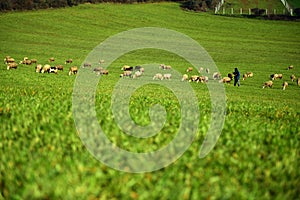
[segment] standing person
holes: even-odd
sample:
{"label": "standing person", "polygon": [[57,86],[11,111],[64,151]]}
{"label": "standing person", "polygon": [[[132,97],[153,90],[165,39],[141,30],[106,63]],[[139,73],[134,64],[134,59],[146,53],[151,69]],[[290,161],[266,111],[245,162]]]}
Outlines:
{"label": "standing person", "polygon": [[235,68],[233,73],[234,77],[234,85],[235,87],[237,83],[239,88],[240,85],[240,80],[239,82],[240,77],[240,73],[238,69],[236,68]]}

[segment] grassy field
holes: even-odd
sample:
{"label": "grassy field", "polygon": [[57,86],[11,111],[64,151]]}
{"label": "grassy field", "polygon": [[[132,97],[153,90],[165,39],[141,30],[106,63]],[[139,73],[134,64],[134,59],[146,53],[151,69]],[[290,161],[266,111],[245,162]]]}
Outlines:
{"label": "grassy field", "polygon": [[[0,57],[13,56],[18,62],[25,56],[38,59],[39,63],[46,64],[51,56],[56,58],[55,64],[63,64],[66,59],[72,58],[74,65],[80,66],[91,50],[107,38],[122,31],[143,27],[159,27],[171,29],[187,35],[203,46],[212,57],[223,76],[231,72],[237,66],[242,73],[249,71],[254,72],[254,77],[241,82],[241,86],[225,85],[227,102],[226,120],[220,137],[214,149],[204,159],[199,159],[198,152],[210,124],[210,98],[205,84],[190,83],[197,96],[200,113],[199,128],[196,138],[188,150],[176,162],[158,171],[136,174],[117,171],[102,164],[89,153],[78,136],[74,122],[72,110],[72,98],[73,86],[76,76],[68,76],[68,65],[64,65],[66,70],[57,74],[41,74],[34,72],[35,65],[27,66],[19,65],[18,70],[7,70],[5,64],[0,64],[0,183],[1,195],[6,199],[297,199],[300,192],[299,152],[300,146],[299,111],[300,89],[289,77],[292,73],[300,78],[300,29],[299,22],[268,21],[225,17],[179,10],[179,4],[169,3],[158,4],[136,4],[128,5],[114,4],[82,5],[71,8],[22,12],[0,13]],[[149,63],[166,63],[183,74],[190,64],[182,58],[168,52],[152,49],[129,52],[108,66],[109,75],[102,78],[96,93],[96,109],[99,123],[112,142],[125,149],[135,152],[158,150],[172,140],[180,123],[180,105],[174,95],[166,89],[153,85],[147,85],[132,94],[130,106],[131,114],[136,122],[143,125],[149,123],[148,108],[158,103],[164,106],[167,112],[167,121],[160,134],[152,138],[142,139],[126,136],[115,123],[110,108],[110,101],[112,92],[121,72],[120,67],[125,64],[134,66]],[[283,73],[283,80],[275,80],[273,88],[262,89],[263,82],[268,81],[271,73]],[[289,85],[284,92],[281,87],[283,81],[288,81]],[[293,64],[295,69],[288,71],[286,67]]]}

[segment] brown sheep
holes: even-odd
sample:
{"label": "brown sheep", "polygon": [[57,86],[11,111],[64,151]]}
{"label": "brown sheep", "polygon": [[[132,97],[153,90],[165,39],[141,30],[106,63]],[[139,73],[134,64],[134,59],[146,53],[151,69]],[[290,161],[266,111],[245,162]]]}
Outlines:
{"label": "brown sheep", "polygon": [[194,70],[193,69],[192,67],[188,67],[186,71],[186,72],[190,72]]}
{"label": "brown sheep", "polygon": [[293,69],[293,65],[289,65],[291,66],[288,66],[287,70],[289,70]]}
{"label": "brown sheep", "polygon": [[283,90],[285,90],[288,85],[288,82],[284,81],[282,85],[283,86]]}
{"label": "brown sheep", "polygon": [[243,76],[242,80],[245,80],[247,78],[247,74],[243,74]]}
{"label": "brown sheep", "polygon": [[7,70],[13,69],[17,69],[18,64],[14,62],[12,63],[8,63],[7,68]]}
{"label": "brown sheep", "polygon": [[86,67],[91,67],[92,66],[91,63],[84,63],[83,65],[84,69]]}
{"label": "brown sheep", "polygon": [[73,74],[75,74],[73,75],[77,74],[78,70],[78,67],[74,66],[72,66],[71,68],[70,66],[69,73],[68,72],[69,76]]}
{"label": "brown sheep", "polygon": [[290,77],[292,82],[294,82],[296,79],[295,75],[293,73]]}
{"label": "brown sheep", "polygon": [[298,78],[297,81],[297,85],[300,86],[300,78]]}
{"label": "brown sheep", "polygon": [[272,81],[268,81],[264,83],[262,88],[268,87],[272,88],[273,84],[273,82]]}
{"label": "brown sheep", "polygon": [[20,61],[19,65],[20,64],[31,65],[32,63],[32,61],[28,59],[26,60]]}
{"label": "brown sheep", "polygon": [[65,62],[65,64],[70,64],[74,61],[71,59],[67,59]]}
{"label": "brown sheep", "polygon": [[58,69],[56,70],[63,71],[63,67],[64,69],[63,65],[56,65],[55,67]]}
{"label": "brown sheep", "polygon": [[37,64],[35,63],[37,63],[37,59],[31,59],[31,63]]}
{"label": "brown sheep", "polygon": [[55,60],[54,56],[53,58],[52,56],[51,59],[50,57],[48,61],[50,62],[54,62]]}
{"label": "brown sheep", "polygon": [[247,77],[252,78],[253,76],[253,72],[248,72],[246,73]]}

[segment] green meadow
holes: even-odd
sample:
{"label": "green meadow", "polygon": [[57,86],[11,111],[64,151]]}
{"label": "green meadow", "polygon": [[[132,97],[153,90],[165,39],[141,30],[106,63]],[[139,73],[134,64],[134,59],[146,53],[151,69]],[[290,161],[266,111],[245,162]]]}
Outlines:
{"label": "green meadow", "polygon": [[[0,13],[0,57],[11,56],[19,63],[24,57],[35,58],[42,64],[47,64],[50,57],[55,57],[54,64],[64,64],[64,69],[57,74],[35,73],[35,65],[25,65],[19,64],[16,70],[8,70],[1,60],[0,67],[0,190],[3,199],[196,199],[299,199],[300,187],[300,128],[300,86],[290,80],[291,73],[300,78],[300,25],[298,21],[278,21],[236,18],[184,11],[175,3],[131,4],[85,4],[70,8],[52,9],[33,11]],[[158,27],[170,29],[185,34],[199,43],[212,57],[222,76],[226,76],[237,67],[242,74],[251,71],[255,75],[241,82],[241,87],[234,87],[232,83],[224,86],[226,93],[226,111],[225,122],[219,140],[211,152],[206,157],[199,159],[198,153],[211,121],[211,102],[206,84],[191,82],[190,84],[197,96],[200,115],[198,129],[194,141],[181,157],[173,163],[157,171],[142,173],[127,173],[110,168],[93,157],[81,141],[75,126],[72,110],[72,96],[76,75],[68,76],[69,65],[64,63],[67,58],[73,58],[72,66],[81,66],[85,59],[94,48],[109,37],[124,31],[143,27]],[[131,96],[129,110],[133,119],[137,124],[146,125],[150,123],[149,108],[158,103],[166,109],[166,122],[160,133],[146,140],[125,135],[115,122],[110,107],[112,94],[115,84],[120,80],[121,66],[126,65],[134,66],[150,63],[166,63],[183,75],[191,64],[181,57],[165,51],[153,49],[143,49],[130,52],[120,57],[107,67],[109,75],[101,77],[94,100],[99,124],[110,140],[123,149],[134,152],[145,152],[158,150],[173,140],[180,125],[180,104],[172,92],[166,88],[151,84],[146,85],[135,91]],[[284,74],[282,80],[275,80],[272,88],[262,88],[263,83],[269,80],[272,73]],[[170,83],[181,84],[180,79],[173,78]],[[283,80],[289,84],[286,90],[282,90]],[[196,69],[188,75],[199,74]],[[292,70],[286,70],[289,65],[295,66]],[[151,81],[153,74],[146,74]],[[208,76],[211,82],[213,71]]]}

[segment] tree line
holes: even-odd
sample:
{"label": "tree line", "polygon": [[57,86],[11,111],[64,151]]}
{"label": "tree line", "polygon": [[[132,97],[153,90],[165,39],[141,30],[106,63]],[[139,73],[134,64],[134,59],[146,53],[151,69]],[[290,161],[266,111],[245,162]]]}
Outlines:
{"label": "tree line", "polygon": [[[4,11],[23,10],[34,10],[41,9],[54,8],[67,7],[76,6],[80,4],[87,3],[102,3],[106,2],[119,3],[129,3],[156,2],[160,2],[164,0],[0,0],[0,11]],[[169,1],[178,2],[181,0],[166,0]]]}

